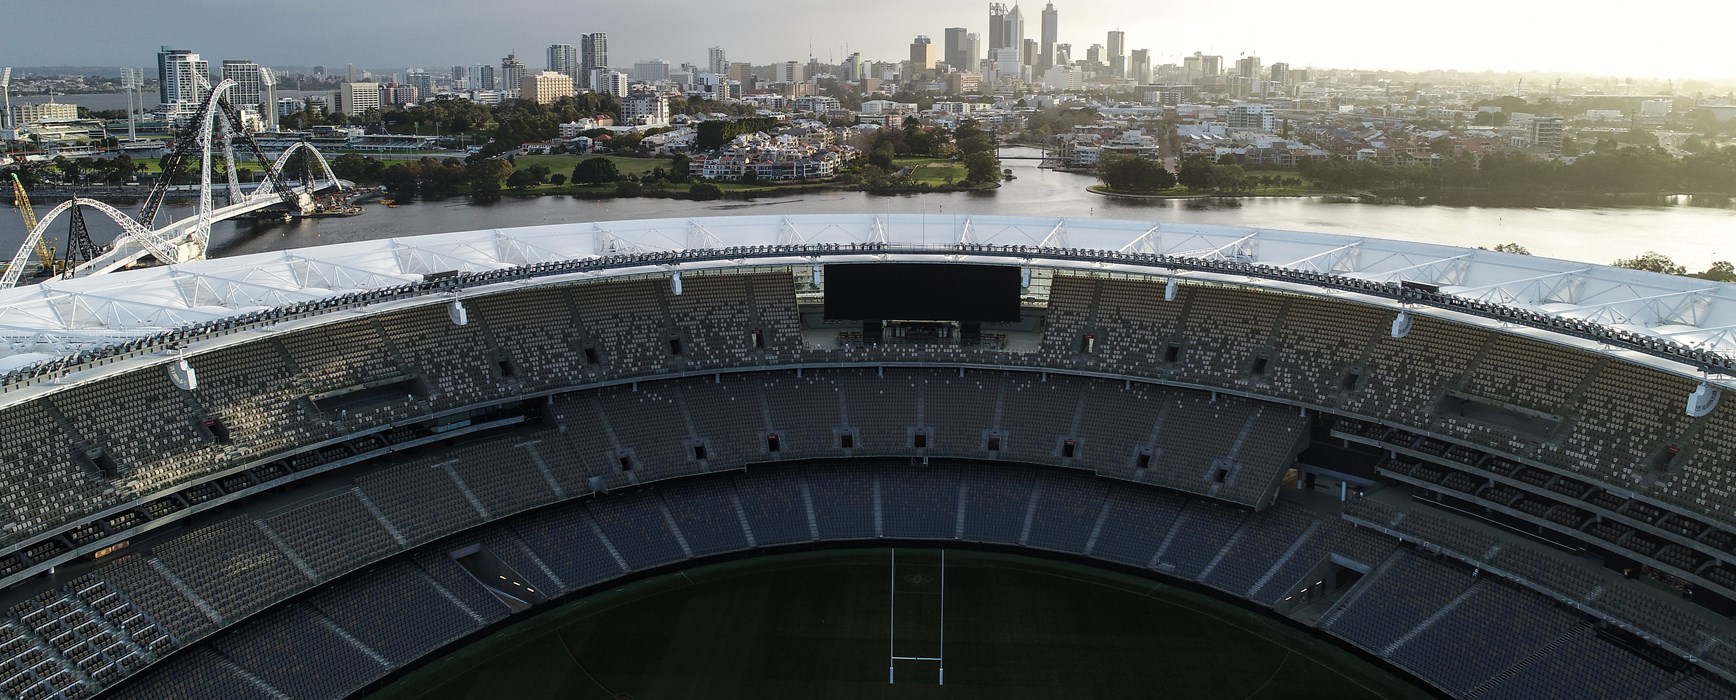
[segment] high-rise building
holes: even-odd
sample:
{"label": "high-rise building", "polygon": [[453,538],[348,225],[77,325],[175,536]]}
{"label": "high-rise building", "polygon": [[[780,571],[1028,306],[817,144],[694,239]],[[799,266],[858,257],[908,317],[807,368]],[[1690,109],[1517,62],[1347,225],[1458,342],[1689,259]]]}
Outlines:
{"label": "high-rise building", "polygon": [[1253,80],[1262,78],[1262,60],[1257,56],[1247,56],[1236,60],[1236,76],[1242,78]]}
{"label": "high-rise building", "polygon": [[1058,37],[1058,13],[1052,2],[1047,4],[1041,15],[1040,56],[1039,67],[1043,72],[1055,65],[1055,47]]}
{"label": "high-rise building", "polygon": [[709,72],[720,76],[727,75],[729,67],[729,62],[725,50],[721,47],[713,46],[708,49],[708,60],[707,67]]}
{"label": "high-rise building", "polygon": [[910,74],[907,79],[918,80],[928,79],[934,76],[937,53],[936,48],[929,37],[925,35],[917,35],[910,46]]}
{"label": "high-rise building", "polygon": [[1152,81],[1150,55],[1149,49],[1135,49],[1131,53],[1128,65],[1128,77],[1134,81],[1136,85],[1149,85]]}
{"label": "high-rise building", "polygon": [[521,89],[522,83],[528,72],[525,65],[517,59],[516,55],[510,54],[502,59],[500,72],[496,81],[496,89],[515,93]]}
{"label": "high-rise building", "polygon": [[1204,77],[1216,77],[1223,75],[1223,57],[1218,55],[1200,56],[1201,70]]}
{"label": "high-rise building", "polygon": [[599,93],[608,94],[623,98],[629,94],[630,86],[629,76],[625,73],[605,68],[600,68],[592,73],[593,78],[594,90]]}
{"label": "high-rise building", "polygon": [[370,109],[378,109],[382,103],[381,86],[377,83],[363,83],[347,82],[340,85],[340,89],[335,96],[337,104],[335,110],[351,116],[358,116]]}
{"label": "high-rise building", "polygon": [[573,79],[565,73],[549,70],[527,77],[523,82],[519,95],[521,99],[533,101],[543,104],[551,104],[558,99],[574,95]]}
{"label": "high-rise building", "polygon": [[1102,44],[1091,44],[1086,51],[1086,61],[1094,67],[1106,65],[1105,60],[1105,52]]}
{"label": "high-rise building", "polygon": [[[997,49],[1004,48],[1007,44],[1005,37],[1007,6],[1003,3],[992,1],[989,5],[989,25],[988,50],[991,54]],[[989,60],[993,60],[992,54]]]}
{"label": "high-rise building", "polygon": [[276,130],[278,121],[276,111],[277,95],[274,77],[268,69],[251,61],[241,60],[224,60],[221,65],[223,79],[235,81],[236,86],[230,89],[228,96],[230,103],[241,109],[250,109],[259,115],[265,130]]}
{"label": "high-rise building", "polygon": [[624,126],[659,126],[668,124],[670,116],[667,96],[653,91],[640,90],[630,93],[622,102],[621,109]]}
{"label": "high-rise building", "polygon": [[753,80],[753,67],[751,63],[743,62],[731,62],[728,67],[728,78],[741,84],[746,85]]}
{"label": "high-rise building", "polygon": [[563,44],[557,44],[547,47],[547,70],[567,75],[570,79],[577,80],[579,71],[578,50],[571,45]]}
{"label": "high-rise building", "polygon": [[1071,43],[1056,43],[1054,50],[1053,58],[1055,65],[1069,65],[1073,63],[1073,59],[1071,55]]}
{"label": "high-rise building", "polygon": [[648,59],[635,62],[632,75],[633,80],[644,82],[656,82],[668,80],[670,76],[670,67],[668,61],[661,59]]}
{"label": "high-rise building", "polygon": [[183,103],[193,105],[201,104],[208,94],[208,87],[202,84],[209,80],[209,64],[195,52],[163,46],[158,54],[159,100],[165,104]]}
{"label": "high-rise building", "polygon": [[1109,64],[1111,73],[1117,77],[1127,77],[1125,45],[1125,32],[1118,30],[1110,30],[1107,35],[1107,63]]}
{"label": "high-rise building", "polygon": [[1002,35],[1004,48],[1022,49],[1025,40],[1024,21],[1019,6],[1015,5],[1005,13]]}
{"label": "high-rise building", "polygon": [[1291,84],[1290,68],[1288,62],[1279,62],[1273,64],[1269,70],[1269,77],[1271,82],[1277,85],[1286,87]]}
{"label": "high-rise building", "polygon": [[1530,123],[1530,139],[1533,147],[1551,153],[1561,153],[1564,143],[1563,128],[1564,120],[1559,117],[1534,117]]}
{"label": "high-rise building", "polygon": [[1188,56],[1183,58],[1183,69],[1186,79],[1189,84],[1197,83],[1203,76],[1202,57],[1197,51],[1193,56]]}
{"label": "high-rise building", "polygon": [[496,70],[494,66],[486,64],[470,65],[466,71],[466,77],[468,88],[473,91],[486,90],[491,91],[497,89],[496,82]]}
{"label": "high-rise building", "polygon": [[356,69],[353,63],[346,64],[346,72],[345,74],[347,82],[357,82],[358,78]]}
{"label": "high-rise building", "polygon": [[968,65],[960,68],[960,70],[979,70],[981,58],[984,54],[983,49],[981,35],[973,32],[974,33],[967,33],[965,41],[966,45],[965,53],[967,58]]}
{"label": "high-rise building", "polygon": [[468,74],[467,66],[455,65],[451,67],[449,75],[450,79],[455,82],[465,80]]}
{"label": "high-rise building", "polygon": [[428,71],[417,68],[406,69],[405,78],[405,85],[417,89],[418,101],[424,101],[431,100],[434,95],[434,82],[433,77]]}
{"label": "high-rise building", "polygon": [[1020,58],[1022,65],[1029,66],[1036,66],[1040,59],[1040,43],[1035,39],[1026,38],[1022,44]]}
{"label": "high-rise building", "polygon": [[974,70],[975,56],[970,53],[969,33],[966,27],[949,27],[944,30],[944,51],[943,60],[955,71]]}
{"label": "high-rise building", "polygon": [[[597,71],[606,69],[609,65],[607,43],[607,35],[603,31],[582,35],[580,51],[581,71],[587,81],[591,79]],[[596,85],[587,83],[583,86],[600,91]]]}

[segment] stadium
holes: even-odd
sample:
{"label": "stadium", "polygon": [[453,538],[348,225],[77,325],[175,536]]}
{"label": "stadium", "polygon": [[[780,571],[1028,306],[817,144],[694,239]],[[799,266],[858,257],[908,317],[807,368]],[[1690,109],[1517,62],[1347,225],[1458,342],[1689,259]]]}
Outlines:
{"label": "stadium", "polygon": [[[845,215],[621,221],[442,234],[222,258],[0,291],[0,480],[5,698],[342,698],[372,693],[492,634],[566,606],[733,566],[842,557],[863,567],[881,598],[951,570],[959,587],[1002,569],[1072,566],[1189,591],[1446,698],[1722,698],[1736,696],[1736,467],[1736,407],[1719,403],[1736,342],[1736,294],[1727,285],[1571,262],[1376,238],[1092,219]],[[937,676],[898,634],[943,634],[948,656],[970,657],[969,600],[936,619],[894,616],[858,663],[872,682]],[[1233,696],[1304,696],[1304,676],[1289,687],[1253,684]],[[946,684],[970,687],[970,663],[947,661]],[[790,608],[815,574],[778,583]],[[1097,630],[1051,627],[1056,647]],[[1115,639],[1152,643],[1122,623]],[[657,696],[616,687],[601,697]]]}

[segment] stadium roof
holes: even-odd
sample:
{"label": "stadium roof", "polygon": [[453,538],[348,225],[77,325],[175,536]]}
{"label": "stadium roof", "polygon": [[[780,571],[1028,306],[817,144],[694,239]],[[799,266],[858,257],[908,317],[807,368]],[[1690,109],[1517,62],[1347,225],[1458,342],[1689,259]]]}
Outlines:
{"label": "stadium roof", "polygon": [[[1143,253],[1209,261],[1228,261],[1384,283],[1419,283],[1456,297],[1601,325],[1720,354],[1736,355],[1736,286],[1599,265],[1391,239],[1238,227],[1074,218],[839,214],[835,215],[706,217],[562,224],[390,238],[207,260],[0,290],[0,372],[163,331],[291,304],[418,281],[430,273],[479,272],[614,254],[797,244],[891,243],[903,257],[921,257],[923,248],[939,255],[962,244]],[[1047,259],[1037,265],[1096,270],[1125,268],[1096,261]],[[754,255],[753,264],[779,263],[774,250]],[[805,265],[806,258],[789,254],[780,262]]]}

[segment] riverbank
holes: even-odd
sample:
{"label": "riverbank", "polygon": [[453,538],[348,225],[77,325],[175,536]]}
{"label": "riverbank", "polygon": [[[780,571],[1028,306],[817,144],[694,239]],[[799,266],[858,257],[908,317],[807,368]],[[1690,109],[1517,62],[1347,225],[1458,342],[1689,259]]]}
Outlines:
{"label": "riverbank", "polygon": [[1178,200],[1277,197],[1303,197],[1340,198],[1349,201],[1356,201],[1355,197],[1347,194],[1292,188],[1263,188],[1247,192],[1196,192],[1184,190],[1169,190],[1151,194],[1126,192],[1112,190],[1102,185],[1093,185],[1086,188],[1088,192],[1101,196],[1134,200]]}

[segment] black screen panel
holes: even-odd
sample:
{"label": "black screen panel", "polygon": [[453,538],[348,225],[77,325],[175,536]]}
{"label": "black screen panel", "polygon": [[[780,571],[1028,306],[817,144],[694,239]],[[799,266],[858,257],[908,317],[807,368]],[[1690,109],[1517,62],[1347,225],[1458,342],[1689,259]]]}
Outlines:
{"label": "black screen panel", "polygon": [[830,320],[897,320],[1012,322],[1020,320],[1020,268],[1011,266],[932,263],[855,263],[827,265],[824,269],[825,317]]}

